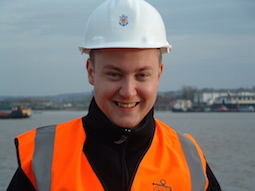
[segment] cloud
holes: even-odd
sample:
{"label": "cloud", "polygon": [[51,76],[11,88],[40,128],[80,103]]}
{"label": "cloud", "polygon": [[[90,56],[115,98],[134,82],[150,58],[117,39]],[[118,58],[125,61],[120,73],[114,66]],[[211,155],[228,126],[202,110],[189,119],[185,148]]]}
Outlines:
{"label": "cloud", "polygon": [[[8,95],[13,95],[53,94],[71,92],[90,91],[91,87],[86,81],[85,61],[87,57],[85,55],[81,56],[77,47],[82,43],[85,24],[89,15],[103,0],[83,1],[79,0],[75,1],[65,0],[61,1],[43,0],[32,1],[28,0],[19,1],[11,0],[1,0],[0,5],[0,53],[1,63],[0,78],[1,94]],[[161,90],[177,89],[183,85],[194,85],[215,87],[226,86],[254,85],[255,78],[250,75],[251,71],[255,71],[254,65],[255,37],[255,17],[253,0],[224,0],[207,1],[201,0],[194,1],[182,0],[162,0],[158,1],[147,0],[160,11],[165,22],[168,34],[168,38],[173,47],[173,51],[168,55],[163,55],[166,63],[166,70],[162,81]],[[239,75],[238,84],[236,79],[234,73]],[[221,76],[217,77],[220,72]]]}
{"label": "cloud", "polygon": [[[178,59],[179,62],[175,64],[208,64],[221,65],[224,63],[241,64],[245,65],[250,64],[254,64],[255,56],[254,52],[255,50],[255,35],[239,34],[224,35],[220,34],[192,34],[190,35],[179,35],[168,37],[172,38],[173,50],[173,59]],[[246,60],[244,64],[244,59]]]}

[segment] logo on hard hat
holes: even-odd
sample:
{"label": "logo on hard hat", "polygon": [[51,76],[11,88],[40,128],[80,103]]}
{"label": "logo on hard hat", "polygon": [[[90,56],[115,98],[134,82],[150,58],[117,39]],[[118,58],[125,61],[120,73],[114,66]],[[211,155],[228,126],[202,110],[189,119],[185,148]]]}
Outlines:
{"label": "logo on hard hat", "polygon": [[122,26],[126,26],[128,23],[128,16],[125,16],[124,14],[120,16],[119,19],[119,24]]}

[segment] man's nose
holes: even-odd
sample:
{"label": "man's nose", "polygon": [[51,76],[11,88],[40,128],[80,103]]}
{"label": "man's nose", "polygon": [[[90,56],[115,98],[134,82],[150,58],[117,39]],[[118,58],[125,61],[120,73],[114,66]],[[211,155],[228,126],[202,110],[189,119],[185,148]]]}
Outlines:
{"label": "man's nose", "polygon": [[126,79],[122,81],[121,86],[119,92],[120,96],[121,96],[126,99],[130,99],[131,98],[137,94],[137,90],[136,81],[132,79]]}

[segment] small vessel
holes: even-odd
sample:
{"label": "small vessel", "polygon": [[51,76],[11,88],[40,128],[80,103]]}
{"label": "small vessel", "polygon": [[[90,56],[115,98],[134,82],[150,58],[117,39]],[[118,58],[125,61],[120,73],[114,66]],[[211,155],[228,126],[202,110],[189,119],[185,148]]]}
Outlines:
{"label": "small vessel", "polygon": [[222,106],[215,109],[216,112],[226,112],[230,110],[226,107],[222,105]]}
{"label": "small vessel", "polygon": [[254,112],[255,110],[253,106],[247,106],[249,107],[244,107],[238,108],[238,111],[241,112]]}
{"label": "small vessel", "polygon": [[31,116],[32,114],[32,110],[29,108],[24,108],[24,106],[16,106],[12,107],[12,108],[11,112],[0,112],[0,119],[16,118],[27,118]]}

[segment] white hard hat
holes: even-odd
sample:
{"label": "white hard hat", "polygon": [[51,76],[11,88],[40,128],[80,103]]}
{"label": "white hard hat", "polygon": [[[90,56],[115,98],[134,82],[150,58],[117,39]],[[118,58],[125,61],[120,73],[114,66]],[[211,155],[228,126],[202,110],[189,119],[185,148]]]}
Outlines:
{"label": "white hard hat", "polygon": [[79,47],[80,51],[83,53],[89,53],[91,49],[114,48],[160,48],[162,53],[166,53],[170,51],[172,46],[167,42],[166,36],[166,32],[165,28],[164,23],[160,15],[156,9],[148,3],[143,0],[107,0],[97,8],[94,11],[91,15],[88,21],[85,31],[85,40],[83,45]]}

